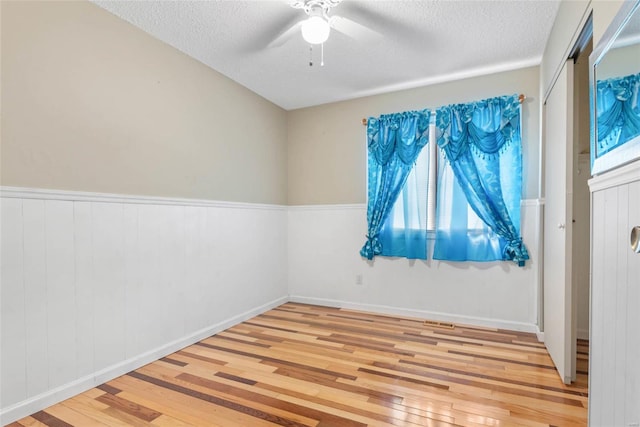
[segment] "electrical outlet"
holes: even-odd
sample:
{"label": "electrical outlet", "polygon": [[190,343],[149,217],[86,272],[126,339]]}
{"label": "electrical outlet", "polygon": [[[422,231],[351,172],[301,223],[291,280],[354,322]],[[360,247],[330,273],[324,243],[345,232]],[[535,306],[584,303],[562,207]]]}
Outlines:
{"label": "electrical outlet", "polygon": [[358,285],[363,285],[363,275],[361,274],[357,274],[355,278],[355,284]]}

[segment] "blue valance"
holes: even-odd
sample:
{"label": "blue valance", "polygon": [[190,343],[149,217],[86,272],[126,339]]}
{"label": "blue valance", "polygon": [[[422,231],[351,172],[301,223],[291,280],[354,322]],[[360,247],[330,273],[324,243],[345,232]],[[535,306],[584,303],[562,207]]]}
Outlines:
{"label": "blue valance", "polygon": [[403,163],[407,165],[413,164],[419,152],[428,143],[428,129],[430,112],[426,110],[383,115],[378,118],[370,118],[367,123],[368,152],[373,155],[378,165],[383,166],[389,163],[394,155]]}
{"label": "blue valance", "polygon": [[495,155],[520,132],[520,104],[517,94],[506,97],[499,97],[466,104],[457,104],[441,107],[436,112],[436,125],[440,131],[438,138],[438,144],[446,153],[448,161],[455,161],[471,148],[485,155]]}
{"label": "blue valance", "polygon": [[597,81],[596,107],[597,115],[597,155],[599,156],[611,150],[640,135],[640,73],[621,77]]}

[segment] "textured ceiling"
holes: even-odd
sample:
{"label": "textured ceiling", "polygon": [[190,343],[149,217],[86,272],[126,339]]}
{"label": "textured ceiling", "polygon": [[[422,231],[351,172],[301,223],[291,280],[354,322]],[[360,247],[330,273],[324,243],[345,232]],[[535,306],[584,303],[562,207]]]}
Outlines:
{"label": "textured ceiling", "polygon": [[310,53],[309,46],[298,33],[280,47],[267,47],[280,33],[305,17],[304,12],[290,7],[285,0],[263,1],[116,1],[94,0],[96,4],[205,64],[287,110],[332,102],[504,70],[539,64],[559,5],[559,0],[480,0],[366,1],[344,0],[329,13],[348,18],[380,33],[383,37],[377,41],[355,40],[333,30],[324,46],[324,66],[320,66],[320,47],[313,48],[314,66],[309,66]]}

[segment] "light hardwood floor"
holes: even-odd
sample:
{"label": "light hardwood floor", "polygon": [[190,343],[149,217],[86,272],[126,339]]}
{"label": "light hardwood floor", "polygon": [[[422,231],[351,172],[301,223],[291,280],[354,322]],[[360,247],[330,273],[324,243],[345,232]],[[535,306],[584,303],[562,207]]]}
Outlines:
{"label": "light hardwood floor", "polygon": [[335,427],[380,426],[586,426],[588,342],[579,342],[578,381],[570,387],[562,384],[543,345],[531,334],[491,329],[457,326],[453,329],[426,326],[419,320],[378,315],[347,310],[288,303],[96,388],[18,421],[9,426],[270,426],[274,425]]}

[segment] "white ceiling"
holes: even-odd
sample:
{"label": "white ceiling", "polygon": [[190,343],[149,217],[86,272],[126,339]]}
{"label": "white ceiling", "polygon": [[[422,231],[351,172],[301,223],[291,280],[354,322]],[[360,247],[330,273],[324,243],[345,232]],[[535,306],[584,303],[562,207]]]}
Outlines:
{"label": "white ceiling", "polygon": [[320,46],[313,48],[314,66],[309,66],[309,46],[298,33],[281,47],[267,48],[268,44],[282,32],[306,16],[302,10],[290,8],[286,0],[220,1],[121,1],[93,0],[98,5],[223,74],[283,108],[289,110],[505,70],[539,64],[559,5],[559,0],[473,0],[465,1],[443,0],[373,0],[367,1],[345,0],[330,11],[330,15],[338,15],[360,23],[382,34],[383,38],[374,42],[353,39],[333,30],[324,46],[324,67],[319,64]]}

